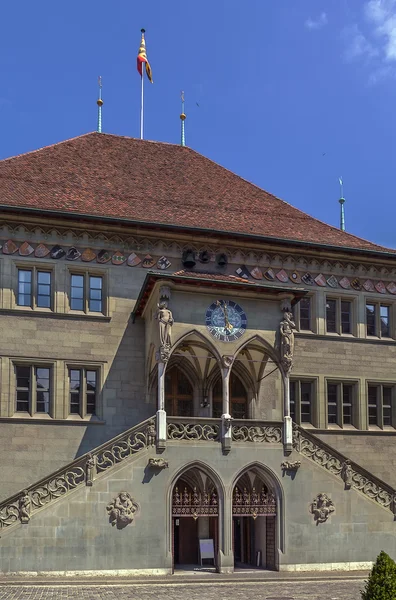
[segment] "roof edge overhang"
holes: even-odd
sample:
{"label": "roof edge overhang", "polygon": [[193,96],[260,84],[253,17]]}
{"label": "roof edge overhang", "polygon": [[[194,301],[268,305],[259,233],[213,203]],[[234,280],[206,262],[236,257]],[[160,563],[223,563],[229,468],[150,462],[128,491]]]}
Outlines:
{"label": "roof edge overhang", "polygon": [[293,296],[292,305],[296,304],[303,297],[309,292],[303,288],[265,285],[253,282],[232,281],[231,276],[229,281],[225,281],[220,279],[207,279],[203,277],[199,277],[199,272],[194,272],[194,276],[149,271],[146,276],[141,288],[133,310],[131,314],[134,323],[136,318],[142,316],[147,303],[156,284],[161,280],[192,287],[205,287],[209,289],[230,290],[246,291],[252,293],[261,293],[282,296]]}
{"label": "roof edge overhang", "polygon": [[40,215],[45,214],[50,217],[57,218],[69,218],[73,220],[78,220],[85,219],[89,221],[101,223],[112,223],[120,225],[127,225],[158,230],[159,228],[170,231],[180,231],[184,233],[194,233],[203,234],[220,237],[231,237],[242,240],[248,240],[257,242],[274,243],[284,246],[299,248],[308,248],[321,250],[330,250],[333,252],[352,252],[359,255],[371,256],[378,256],[378,258],[385,258],[396,259],[396,250],[389,249],[389,251],[363,248],[358,248],[351,246],[340,246],[315,242],[298,240],[238,232],[229,232],[222,230],[211,229],[196,227],[175,225],[167,223],[157,222],[151,222],[115,217],[94,215],[87,213],[53,211],[53,210],[37,208],[16,206],[0,204],[0,210],[5,210],[15,214],[27,214]]}

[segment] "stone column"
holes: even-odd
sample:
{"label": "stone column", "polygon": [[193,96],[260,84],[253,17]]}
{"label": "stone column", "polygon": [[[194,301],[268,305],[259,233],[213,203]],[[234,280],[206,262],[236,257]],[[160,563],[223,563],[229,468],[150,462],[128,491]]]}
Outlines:
{"label": "stone column", "polygon": [[283,437],[284,451],[289,454],[292,450],[292,419],[290,415],[290,381],[289,374],[290,373],[286,372],[283,377],[284,389],[284,426]]}
{"label": "stone column", "polygon": [[221,519],[220,524],[220,532],[218,558],[218,569],[220,573],[230,573],[234,572],[233,534],[232,500],[232,490],[229,490],[224,499],[223,505],[219,517]]}
{"label": "stone column", "polygon": [[284,394],[284,424],[283,441],[285,454],[292,452],[292,420],[290,414],[290,380],[289,376],[293,366],[294,350],[294,333],[296,326],[293,319],[293,315],[291,309],[291,297],[284,297],[281,302],[281,309],[283,312],[283,318],[280,323],[280,346],[281,362],[283,374]]}
{"label": "stone column", "polygon": [[223,404],[222,425],[222,444],[223,452],[226,453],[230,452],[232,441],[232,430],[230,410],[230,389],[229,385],[231,370],[234,358],[233,356],[224,355],[222,358],[222,367],[221,371],[222,375]]}
{"label": "stone column", "polygon": [[166,365],[170,357],[172,344],[171,333],[172,326],[174,322],[172,313],[168,306],[170,298],[170,290],[168,286],[162,286],[159,291],[159,301],[157,305],[158,309],[155,316],[158,322],[159,344],[159,349],[156,356],[158,365],[158,383],[157,416],[157,433],[156,438],[157,450],[162,450],[166,447],[167,431],[165,405],[165,377]]}
{"label": "stone column", "polygon": [[[158,390],[156,422],[157,422],[157,433],[156,437],[157,443],[157,449],[162,450],[166,447],[167,429],[166,422],[165,399],[165,376],[166,362],[159,360],[158,363]],[[160,360],[161,358],[161,350],[160,352]]]}

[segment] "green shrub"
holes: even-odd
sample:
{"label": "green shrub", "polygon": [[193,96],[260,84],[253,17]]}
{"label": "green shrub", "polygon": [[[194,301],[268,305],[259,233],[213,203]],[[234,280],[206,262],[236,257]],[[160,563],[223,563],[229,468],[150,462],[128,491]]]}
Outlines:
{"label": "green shrub", "polygon": [[365,589],[361,592],[362,600],[396,600],[396,563],[383,551],[381,551],[377,558],[376,562],[373,567],[368,579],[365,583]]}

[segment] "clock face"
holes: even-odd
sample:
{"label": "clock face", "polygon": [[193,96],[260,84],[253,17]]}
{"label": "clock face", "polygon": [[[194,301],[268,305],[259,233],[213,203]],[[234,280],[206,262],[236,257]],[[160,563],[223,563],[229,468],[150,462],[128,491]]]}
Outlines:
{"label": "clock face", "polygon": [[247,318],[245,313],[241,307],[236,303],[230,300],[217,300],[208,307],[206,314],[206,324],[209,331],[215,339],[226,342],[234,341],[241,337],[245,331],[247,326]]}

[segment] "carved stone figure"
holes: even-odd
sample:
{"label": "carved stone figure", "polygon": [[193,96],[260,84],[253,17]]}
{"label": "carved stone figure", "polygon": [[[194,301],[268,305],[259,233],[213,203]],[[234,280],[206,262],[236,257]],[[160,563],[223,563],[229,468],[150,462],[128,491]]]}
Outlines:
{"label": "carved stone figure", "polygon": [[225,368],[229,368],[232,366],[234,359],[234,357],[230,355],[223,355],[222,358],[223,367]]}
{"label": "carved stone figure", "polygon": [[109,522],[118,529],[122,529],[132,522],[138,507],[131,496],[128,492],[121,492],[106,508],[109,515]]}
{"label": "carved stone figure", "polygon": [[19,517],[22,524],[27,524],[30,520],[31,504],[31,500],[29,494],[27,490],[23,490],[20,498],[19,499]]}
{"label": "carved stone figure", "polygon": [[352,479],[353,471],[350,460],[346,460],[342,465],[341,476],[343,480],[345,485],[345,489],[350,489],[352,485]]}
{"label": "carved stone figure", "polygon": [[168,461],[162,458],[150,458],[148,463],[149,467],[155,468],[158,469],[164,469],[169,467],[169,465]]}
{"label": "carved stone figure", "polygon": [[88,454],[86,465],[86,485],[88,486],[92,486],[93,484],[94,477],[96,473],[96,457],[91,454]]}
{"label": "carved stone figure", "polygon": [[[147,446],[154,446],[156,441],[156,431],[155,424],[154,420],[151,419],[148,423],[147,428]],[[155,459],[151,459],[149,460],[153,460]]]}
{"label": "carved stone figure", "polygon": [[169,361],[171,348],[170,346],[163,346],[162,348],[161,346],[158,355],[158,360],[163,363],[167,363]]}
{"label": "carved stone figure", "polygon": [[160,347],[170,348],[172,344],[171,339],[171,328],[174,322],[173,318],[172,313],[169,309],[166,301],[159,301],[156,317],[159,323],[159,327]]}
{"label": "carved stone figure", "polygon": [[283,320],[280,323],[280,338],[281,359],[282,365],[285,371],[288,372],[292,369],[293,362],[294,346],[294,330],[297,328],[293,320],[293,316],[291,312],[285,311]]}
{"label": "carved stone figure", "polygon": [[300,468],[301,464],[301,461],[283,461],[281,464],[281,469],[287,471],[296,471]]}
{"label": "carved stone figure", "polygon": [[313,515],[317,525],[320,523],[326,522],[330,516],[335,510],[334,504],[327,494],[323,493],[319,493],[310,506],[310,510]]}

